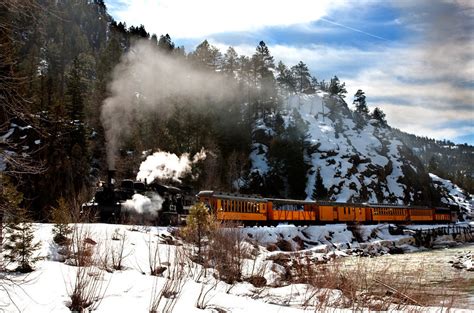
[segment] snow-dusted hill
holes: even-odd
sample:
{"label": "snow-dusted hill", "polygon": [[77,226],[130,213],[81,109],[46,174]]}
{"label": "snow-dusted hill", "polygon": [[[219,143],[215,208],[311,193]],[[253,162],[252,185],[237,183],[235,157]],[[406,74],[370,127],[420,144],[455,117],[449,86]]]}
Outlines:
{"label": "snow-dusted hill", "polygon": [[[344,202],[360,202],[406,204],[421,204],[436,203],[439,197],[432,180],[417,157],[412,152],[395,134],[391,128],[373,119],[360,121],[341,98],[332,96],[319,90],[315,95],[293,95],[287,99],[281,114],[286,128],[297,120],[305,124],[306,133],[304,153],[305,162],[308,166],[306,177],[306,187],[304,191],[307,199],[315,198],[314,192],[319,170],[322,183],[328,192],[327,199]],[[270,147],[272,139],[276,137],[275,116],[259,119],[254,129],[253,149],[250,156],[253,175],[257,174],[265,180],[275,164],[271,159]]]}

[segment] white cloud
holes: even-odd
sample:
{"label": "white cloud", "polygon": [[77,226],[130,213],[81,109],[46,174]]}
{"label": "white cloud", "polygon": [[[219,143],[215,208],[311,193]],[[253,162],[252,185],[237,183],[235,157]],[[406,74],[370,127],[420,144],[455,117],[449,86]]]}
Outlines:
{"label": "white cloud", "polygon": [[120,6],[112,4],[111,8],[116,19],[124,21],[129,25],[145,25],[147,30],[158,35],[168,33],[175,38],[189,38],[202,37],[216,33],[239,31],[255,31],[264,27],[273,26],[285,26],[297,24],[302,24],[317,20],[326,15],[331,10],[348,4],[343,0],[320,0],[316,1],[312,0],[273,1],[267,0],[243,0],[237,1],[205,0],[122,0]]}
{"label": "white cloud", "polygon": [[[473,127],[462,127],[474,120],[474,93],[471,87],[462,87],[462,83],[472,84],[474,76],[473,50],[468,43],[459,42],[454,46],[439,44],[438,49],[445,53],[432,53],[423,45],[388,45],[367,51],[351,47],[342,47],[315,45],[298,46],[270,45],[269,49],[276,60],[281,60],[289,66],[295,65],[301,60],[306,63],[318,79],[327,79],[333,75],[338,75],[348,88],[347,101],[351,105],[353,96],[358,89],[365,90],[370,108],[377,106],[384,110],[390,125],[415,134],[439,139],[444,138],[451,139],[473,132]],[[234,47],[239,54],[252,55],[255,51],[255,45],[239,45]],[[212,43],[224,52],[228,46],[217,42]],[[319,72],[330,73],[328,77],[320,77]],[[377,102],[373,99],[384,99]]]}
{"label": "white cloud", "polygon": [[[452,139],[467,134],[474,133],[474,125],[468,126],[464,122],[468,122],[473,120],[473,112],[469,110],[437,110],[430,108],[411,106],[403,106],[387,103],[376,104],[386,113],[388,124],[406,132],[420,136],[426,136],[430,138],[441,139]],[[452,121],[459,123],[459,126],[451,125]]]}

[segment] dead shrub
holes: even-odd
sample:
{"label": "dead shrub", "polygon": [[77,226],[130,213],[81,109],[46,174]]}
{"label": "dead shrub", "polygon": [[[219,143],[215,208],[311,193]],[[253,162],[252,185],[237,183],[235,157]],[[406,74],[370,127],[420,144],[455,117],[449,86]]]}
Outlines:
{"label": "dead shrub", "polygon": [[266,247],[269,252],[277,251],[278,250],[278,246],[275,244],[270,244]]}
{"label": "dead shrub", "polygon": [[[147,243],[148,247],[148,257],[149,263],[150,275],[155,276],[161,276],[161,275],[167,268],[162,265],[160,254],[160,250],[159,243],[156,239],[153,242],[151,235],[150,235]],[[168,247],[168,249],[168,261],[169,259],[169,254],[170,252]]]}
{"label": "dead shrub", "polygon": [[76,265],[74,279],[67,288],[71,302],[68,306],[71,311],[84,312],[86,309],[93,310],[97,308],[103,298],[107,288],[105,284],[103,271],[97,266],[100,262],[100,258],[96,252],[93,242],[90,238],[90,232],[82,226],[76,225],[73,229],[72,241],[73,259],[72,265]]}
{"label": "dead shrub", "polygon": [[265,277],[258,275],[253,275],[246,280],[253,285],[253,286],[258,288],[263,287],[267,285],[267,281]]}
{"label": "dead shrub", "polygon": [[279,239],[276,244],[276,245],[279,249],[281,251],[289,252],[294,250],[292,244],[287,240],[283,239]]}
{"label": "dead shrub", "polygon": [[216,288],[218,284],[218,280],[214,280],[213,284],[212,282],[211,284],[209,280],[207,283],[202,283],[201,286],[200,292],[197,299],[196,304],[196,308],[202,309],[203,310],[207,308],[208,308],[209,301],[213,298],[209,296],[211,291],[216,289]]}
{"label": "dead shrub", "polygon": [[234,225],[229,223],[222,224],[209,234],[209,242],[212,249],[207,249],[207,253],[206,260],[209,265],[217,270],[218,278],[223,281],[230,284],[242,280],[242,269],[244,259],[249,257],[249,251],[248,247],[244,242],[244,237],[240,229]]}
{"label": "dead shrub", "polygon": [[165,282],[161,288],[158,287],[158,279],[156,278],[153,286],[149,308],[149,313],[166,312],[172,312],[181,292],[182,289],[186,281],[186,277],[187,273],[185,269],[185,254],[180,247],[175,247],[172,260],[169,246],[166,263],[171,265],[167,270],[167,274]]}
{"label": "dead shrub", "polygon": [[364,241],[362,228],[360,224],[356,223],[357,224],[350,224],[347,226],[348,230],[352,233],[356,241],[360,243]]}
{"label": "dead shrub", "polygon": [[120,233],[117,228],[112,236],[111,241],[109,241],[107,237],[103,255],[102,266],[107,271],[111,272],[114,270],[123,270],[123,262],[129,255],[129,253],[125,253],[125,248],[127,240],[126,232]]}

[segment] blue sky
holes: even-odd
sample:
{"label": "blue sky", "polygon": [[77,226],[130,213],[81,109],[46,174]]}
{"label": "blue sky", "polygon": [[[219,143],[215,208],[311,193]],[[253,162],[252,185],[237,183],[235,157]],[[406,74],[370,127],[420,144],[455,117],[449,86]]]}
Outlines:
{"label": "blue sky", "polygon": [[474,143],[474,0],[395,0],[391,1],[363,0],[294,0],[290,1],[250,0],[229,1],[217,0],[105,0],[110,14],[118,21],[125,21],[129,26],[143,24],[149,32],[159,35],[168,33],[177,45],[183,45],[188,53],[206,38],[224,53],[228,46],[233,46],[239,54],[252,55],[260,39],[265,41],[274,57],[290,66],[302,61],[308,65],[316,78],[328,80],[335,75],[345,82],[348,90],[346,101],[351,104],[355,92],[360,88],[366,92],[369,107],[373,108],[377,106],[384,110],[390,125],[414,134],[440,139],[449,139],[457,143]]}

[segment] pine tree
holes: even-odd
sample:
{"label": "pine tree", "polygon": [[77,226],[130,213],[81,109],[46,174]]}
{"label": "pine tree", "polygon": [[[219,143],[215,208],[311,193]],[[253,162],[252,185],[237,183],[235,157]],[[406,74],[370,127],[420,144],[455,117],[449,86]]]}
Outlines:
{"label": "pine tree", "polygon": [[60,245],[66,245],[69,241],[68,237],[72,232],[72,228],[68,224],[72,222],[71,212],[64,198],[61,197],[58,201],[58,205],[52,210],[52,222],[55,223],[52,231],[54,236],[53,241]]}
{"label": "pine tree", "polygon": [[315,183],[312,195],[312,199],[315,200],[327,200],[328,196],[328,191],[325,186],[324,187],[322,176],[321,178],[320,168],[317,168]]}
{"label": "pine tree", "polygon": [[343,83],[341,84],[338,77],[336,76],[334,76],[331,80],[329,86],[329,92],[333,95],[337,95],[343,98],[344,98],[347,91],[345,87],[345,83]]}
{"label": "pine tree", "polygon": [[16,271],[26,273],[33,271],[33,265],[42,258],[34,256],[36,251],[40,248],[41,242],[33,243],[34,237],[34,231],[27,210],[22,208],[17,208],[13,215],[7,223],[6,229],[4,249],[4,257],[11,262],[18,264]]}
{"label": "pine tree", "polygon": [[171,52],[174,50],[175,46],[175,44],[173,43],[169,34],[165,34],[167,35],[161,35],[159,40],[158,42],[158,46],[162,51],[167,52]]}
{"label": "pine tree", "polygon": [[271,55],[268,46],[261,40],[259,44],[256,48],[256,51],[253,55],[251,61],[251,68],[254,82],[259,94],[257,101],[256,113],[265,113],[274,111],[277,105],[276,98],[276,92],[275,79],[272,71],[275,69],[274,59]]}
{"label": "pine tree", "polygon": [[285,91],[287,93],[294,93],[296,90],[296,80],[294,76],[292,71],[289,69],[287,67],[282,61],[280,61],[277,66],[276,70],[277,74],[277,81],[281,89]]}
{"label": "pine tree", "polygon": [[292,71],[296,82],[296,89],[300,92],[305,92],[311,89],[311,76],[309,72],[309,70],[306,64],[301,61],[299,63],[291,68]]}
{"label": "pine tree", "polygon": [[376,107],[373,112],[371,116],[373,120],[374,119],[377,120],[380,125],[382,126],[386,126],[387,124],[387,122],[385,118],[385,114],[380,108]]}
{"label": "pine tree", "polygon": [[224,55],[223,61],[222,70],[226,76],[230,78],[234,78],[236,73],[239,66],[238,62],[239,58],[237,53],[233,47],[229,47]]}
{"label": "pine tree", "polygon": [[366,103],[366,97],[364,92],[360,89],[359,89],[354,96],[354,99],[353,104],[355,105],[356,111],[357,112],[363,116],[368,116],[369,112],[369,110]]}
{"label": "pine tree", "polygon": [[361,129],[367,124],[367,120],[369,117],[369,110],[366,103],[366,97],[364,92],[360,89],[359,89],[354,96],[354,100],[353,103],[355,107],[354,119],[358,128]]}
{"label": "pine tree", "polygon": [[210,70],[215,71],[219,68],[222,56],[219,50],[214,46],[210,45],[208,41],[204,40],[203,42],[196,47],[195,51],[190,54],[190,58],[194,61],[196,66],[202,68]]}
{"label": "pine tree", "polygon": [[187,218],[186,225],[183,231],[185,238],[192,242],[196,244],[198,249],[197,254],[197,258],[201,261],[202,252],[201,252],[204,238],[213,228],[214,224],[212,216],[210,215],[208,207],[203,203],[197,203],[189,209],[189,214]]}

